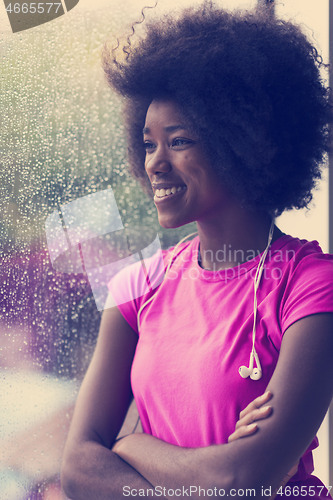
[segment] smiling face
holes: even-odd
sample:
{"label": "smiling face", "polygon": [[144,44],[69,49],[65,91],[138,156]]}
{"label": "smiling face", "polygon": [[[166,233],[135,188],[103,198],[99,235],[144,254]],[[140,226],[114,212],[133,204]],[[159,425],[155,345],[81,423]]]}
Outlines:
{"label": "smiling face", "polygon": [[231,196],[225,188],[210,163],[204,151],[203,144],[190,128],[176,103],[170,100],[153,100],[148,109],[143,133],[146,153],[145,168],[154,192],[154,201],[158,211],[160,225],[166,228],[178,227],[194,221],[202,222],[220,219],[225,209],[230,206]]}

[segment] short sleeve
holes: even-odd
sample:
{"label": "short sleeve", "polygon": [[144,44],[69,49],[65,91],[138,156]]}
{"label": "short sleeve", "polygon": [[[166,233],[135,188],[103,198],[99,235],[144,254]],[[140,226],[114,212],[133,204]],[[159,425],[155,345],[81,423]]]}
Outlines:
{"label": "short sleeve", "polygon": [[159,250],[151,257],[138,260],[135,262],[125,262],[123,268],[112,278],[108,284],[109,295],[108,302],[109,305],[116,305],[125,319],[133,329],[134,331],[138,332],[137,325],[137,314],[142,304],[152,296],[156,292],[164,277],[164,264],[163,257],[164,251]]}
{"label": "short sleeve", "polygon": [[295,322],[302,318],[313,314],[322,313],[333,312],[333,255],[326,254],[322,253],[318,245],[316,252],[305,255],[298,255],[295,259],[292,271],[285,289],[284,295],[281,306],[281,326],[282,334]]}

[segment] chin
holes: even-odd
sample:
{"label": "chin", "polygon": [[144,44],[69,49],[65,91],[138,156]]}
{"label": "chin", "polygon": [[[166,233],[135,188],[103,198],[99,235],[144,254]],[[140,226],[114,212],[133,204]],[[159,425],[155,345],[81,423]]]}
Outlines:
{"label": "chin", "polygon": [[158,219],[160,226],[166,229],[172,229],[176,228],[181,227],[192,222],[194,221],[192,220],[188,220],[190,221],[184,220],[176,220],[171,218],[163,217],[159,217]]}
{"label": "chin", "polygon": [[160,222],[159,220],[159,223],[162,228],[169,229],[177,228],[182,226],[183,224],[168,223],[166,221]]}

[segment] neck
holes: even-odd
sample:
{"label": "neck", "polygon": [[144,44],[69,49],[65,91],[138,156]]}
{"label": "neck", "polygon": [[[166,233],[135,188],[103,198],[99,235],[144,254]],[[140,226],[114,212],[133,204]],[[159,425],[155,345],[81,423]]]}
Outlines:
{"label": "neck", "polygon": [[[267,245],[270,226],[271,224],[271,218],[265,214],[249,213],[245,212],[237,216],[233,215],[232,219],[228,219],[224,217],[218,221],[198,221],[197,224],[200,243],[200,256],[201,260],[200,264],[204,269],[213,270],[219,270],[237,266],[253,258],[264,251]],[[273,242],[283,234],[275,225],[272,242]]]}

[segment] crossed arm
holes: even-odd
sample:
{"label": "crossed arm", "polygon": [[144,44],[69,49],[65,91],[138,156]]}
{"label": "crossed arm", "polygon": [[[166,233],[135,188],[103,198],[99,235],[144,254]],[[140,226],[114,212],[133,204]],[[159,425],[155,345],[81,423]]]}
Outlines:
{"label": "crossed arm", "polygon": [[256,432],[243,439],[231,440],[228,444],[197,448],[184,448],[171,445],[148,435],[142,434],[131,435],[123,439],[111,450],[131,400],[130,380],[129,375],[136,344],[136,334],[130,328],[117,310],[106,310],[103,316],[99,338],[94,356],[80,391],[65,451],[62,473],[62,482],[68,497],[76,499],[124,498],[122,486],[127,485],[138,490],[150,488],[157,485],[173,489],[196,485],[206,488],[240,489],[253,488],[258,492],[256,498],[260,498],[261,487],[278,488],[286,475],[306,449],[317,431],[331,400],[333,389],[333,314],[320,314],[309,316],[293,324],[285,333],[277,366],[268,387],[273,395],[271,402],[273,409],[270,418],[261,421]]}

